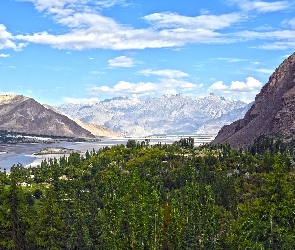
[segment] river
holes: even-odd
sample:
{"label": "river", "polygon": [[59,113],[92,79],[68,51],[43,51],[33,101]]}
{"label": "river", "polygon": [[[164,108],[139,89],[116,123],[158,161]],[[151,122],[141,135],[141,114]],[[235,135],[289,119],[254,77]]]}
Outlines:
{"label": "river", "polygon": [[[9,144],[0,144],[0,171],[6,170],[9,171],[12,166],[19,163],[26,167],[31,166],[36,166],[40,164],[42,160],[55,157],[58,158],[64,155],[55,155],[51,154],[45,155],[33,155],[46,147],[62,147],[70,149],[78,150],[84,153],[88,150],[88,151],[97,150],[104,147],[109,146],[124,144],[125,146],[128,139],[134,139],[140,142],[145,140],[147,138],[109,138],[96,142],[68,142],[45,144],[47,143],[31,143]],[[180,137],[172,136],[171,137],[149,138],[151,146],[160,142],[163,144],[171,144],[175,141],[178,141]],[[214,139],[214,136],[206,136],[196,137],[194,134],[195,146],[205,143],[209,142]]]}

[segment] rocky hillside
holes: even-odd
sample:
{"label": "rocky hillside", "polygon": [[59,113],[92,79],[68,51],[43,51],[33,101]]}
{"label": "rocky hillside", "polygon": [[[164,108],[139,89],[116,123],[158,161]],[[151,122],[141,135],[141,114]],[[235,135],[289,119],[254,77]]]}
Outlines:
{"label": "rocky hillside", "polygon": [[222,143],[227,142],[236,148],[239,147],[245,148],[255,140],[260,134],[283,133],[291,134],[295,132],[295,52],[281,64],[270,77],[268,82],[262,89],[260,93],[256,96],[254,104],[246,114],[244,118],[237,121],[228,126],[224,126],[219,132],[213,143]]}
{"label": "rocky hillside", "polygon": [[[65,104],[55,107],[61,112],[85,122],[95,124],[103,125],[113,130],[129,136],[143,136],[155,134],[191,134],[196,132],[203,124],[239,108],[244,108],[247,104],[240,101],[230,101],[213,94],[202,98],[194,99],[179,93],[178,95],[166,95],[158,98],[154,98],[143,100],[136,98],[127,98],[125,97],[110,99],[89,105],[77,104]],[[214,131],[210,129],[210,132],[216,133],[221,126]]]}
{"label": "rocky hillside", "polygon": [[0,130],[4,130],[16,132],[21,132],[29,134],[36,134],[60,136],[65,136],[79,138],[94,138],[94,135],[89,132],[67,117],[44,107],[44,106],[37,102],[33,99],[19,95],[0,95]]}

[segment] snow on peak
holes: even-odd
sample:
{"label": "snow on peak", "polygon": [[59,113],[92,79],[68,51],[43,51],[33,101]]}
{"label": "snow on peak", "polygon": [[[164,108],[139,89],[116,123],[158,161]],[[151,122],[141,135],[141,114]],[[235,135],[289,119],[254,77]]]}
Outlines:
{"label": "snow on peak", "polygon": [[150,98],[143,100],[138,98],[118,97],[106,100],[91,106],[81,105],[77,106],[73,105],[62,105],[56,108],[62,112],[86,122],[102,125],[126,135],[131,136],[136,135],[153,134],[194,133],[199,127],[213,119],[215,119],[234,110],[245,107],[247,104],[240,101],[229,101],[212,93],[205,97],[194,99],[182,94],[172,95],[164,95],[160,97]]}

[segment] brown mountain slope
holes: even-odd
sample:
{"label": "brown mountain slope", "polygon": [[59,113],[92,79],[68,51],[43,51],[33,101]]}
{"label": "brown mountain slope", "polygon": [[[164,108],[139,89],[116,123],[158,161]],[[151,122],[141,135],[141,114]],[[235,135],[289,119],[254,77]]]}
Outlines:
{"label": "brown mountain slope", "polygon": [[[85,129],[89,131],[94,135],[98,137],[123,137],[125,136],[108,128],[104,126],[95,124],[87,123],[81,121],[72,117],[65,115],[69,118],[75,122],[80,126]],[[57,113],[62,114],[62,113],[53,107],[49,105],[44,104],[42,105],[48,109],[50,109]]]}
{"label": "brown mountain slope", "polygon": [[66,136],[80,138],[95,138],[92,134],[67,117],[44,107],[44,106],[37,102],[33,99],[19,95],[0,95],[0,130],[5,130],[17,132],[22,132],[32,134],[37,134],[61,136]]}
{"label": "brown mountain slope", "polygon": [[227,142],[236,148],[240,147],[245,148],[251,144],[254,140],[262,134],[279,133],[295,133],[295,52],[285,60],[283,62],[270,77],[268,83],[262,88],[260,93],[256,96],[254,104],[246,114],[244,118],[222,128],[219,132],[217,136],[212,142],[214,144]]}

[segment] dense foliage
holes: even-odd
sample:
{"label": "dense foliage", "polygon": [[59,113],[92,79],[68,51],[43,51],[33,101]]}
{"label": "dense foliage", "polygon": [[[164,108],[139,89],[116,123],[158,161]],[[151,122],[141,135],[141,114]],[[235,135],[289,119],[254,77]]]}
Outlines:
{"label": "dense foliage", "polygon": [[272,150],[266,143],[259,147],[259,141],[247,151],[231,149],[229,145],[204,145],[197,148],[193,148],[193,139],[187,138],[170,145],[159,144],[151,146],[147,140],[140,143],[130,139],[126,146],[122,145],[104,148],[97,151],[87,152],[83,157],[74,152],[68,157],[43,161],[39,167],[26,169],[19,165],[13,167],[10,173],[0,172],[0,249],[127,249],[145,250],[152,249],[158,250],[183,249],[295,249],[295,216],[293,158],[289,150]]}

